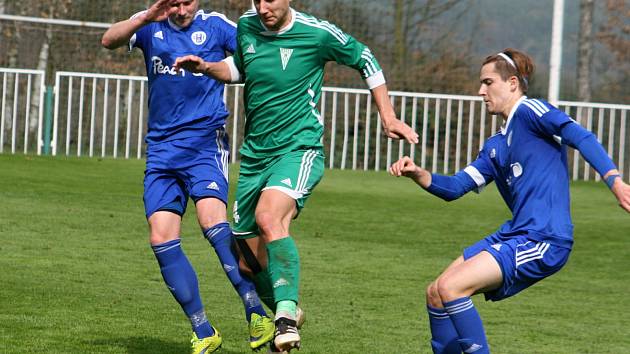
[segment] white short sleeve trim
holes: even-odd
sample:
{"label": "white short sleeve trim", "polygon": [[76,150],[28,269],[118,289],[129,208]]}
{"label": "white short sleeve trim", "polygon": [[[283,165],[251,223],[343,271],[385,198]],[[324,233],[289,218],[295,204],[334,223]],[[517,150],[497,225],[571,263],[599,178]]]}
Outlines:
{"label": "white short sleeve trim", "polygon": [[128,50],[130,53],[133,49],[135,45],[137,38],[135,32],[130,39],[128,44],[129,46]]}
{"label": "white short sleeve trim", "polygon": [[233,56],[229,56],[222,60],[223,62],[227,64],[230,71],[230,82],[233,83],[242,83],[242,78],[240,73],[234,62],[234,60]]}
{"label": "white short sleeve trim", "polygon": [[365,81],[369,89],[371,90],[382,85],[386,83],[386,81],[384,75],[382,71],[379,71],[369,77],[365,79]]}
{"label": "white short sleeve trim", "polygon": [[474,181],[477,185],[479,187],[483,187],[485,184],[485,180],[484,178],[478,170],[473,166],[467,166],[464,170],[464,172],[468,174]]}
{"label": "white short sleeve trim", "polygon": [[[137,40],[136,33],[134,33],[130,39],[128,45],[129,46],[128,49],[130,53],[133,49]],[[141,15],[147,12],[147,10],[143,10],[143,11],[138,12],[131,16],[130,19],[131,20],[132,20]]]}

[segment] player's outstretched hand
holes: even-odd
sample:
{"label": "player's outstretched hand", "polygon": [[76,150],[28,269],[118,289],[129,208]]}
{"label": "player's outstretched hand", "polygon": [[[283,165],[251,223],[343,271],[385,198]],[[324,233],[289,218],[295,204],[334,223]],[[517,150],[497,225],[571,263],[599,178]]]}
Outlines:
{"label": "player's outstretched hand", "polygon": [[390,175],[398,177],[403,176],[407,177],[411,179],[420,186],[425,189],[431,185],[432,180],[432,176],[430,172],[416,165],[410,157],[404,156],[390,166],[389,171]]}
{"label": "player's outstretched hand", "polygon": [[397,119],[391,119],[386,121],[384,119],[382,122],[384,132],[388,137],[398,139],[405,139],[408,143],[413,144],[418,144],[418,135],[410,126],[403,122]]}
{"label": "player's outstretched hand", "polygon": [[611,190],[617,199],[621,207],[625,210],[630,213],[630,185],[626,184],[621,178],[616,178]]}
{"label": "player's outstretched hand", "polygon": [[173,64],[173,68],[176,72],[182,69],[195,73],[205,73],[206,66],[206,62],[201,58],[197,56],[193,55],[187,55],[182,57],[178,57]]}
{"label": "player's outstretched hand", "polygon": [[407,156],[404,156],[397,161],[392,164],[389,169],[389,173],[393,176],[399,177],[402,176],[408,177],[416,181],[420,179],[420,176],[423,170],[415,164],[411,158]]}

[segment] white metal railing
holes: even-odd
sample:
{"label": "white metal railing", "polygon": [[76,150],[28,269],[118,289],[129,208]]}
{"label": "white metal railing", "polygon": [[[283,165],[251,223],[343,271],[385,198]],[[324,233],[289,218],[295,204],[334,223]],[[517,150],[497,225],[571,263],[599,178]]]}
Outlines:
{"label": "white metal railing", "polygon": [[140,159],[143,155],[143,138],[146,133],[145,116],[147,77],[79,73],[69,72],[56,72],[53,129],[51,145],[53,155],[60,153],[67,155],[75,154],[81,157],[87,147],[87,155],[91,157],[97,155],[119,157],[121,151],[126,159],[134,156]]}
{"label": "white metal railing", "polygon": [[70,20],[58,19],[44,18],[23,16],[15,15],[4,14],[0,14],[0,20],[16,21],[22,22],[44,24],[66,26],[96,28],[107,29],[112,26],[110,23],[106,23],[83,21]]}
{"label": "white metal railing", "polygon": [[[414,145],[385,137],[369,90],[323,87],[319,107],[325,129],[323,140],[328,168],[375,170],[384,170],[394,161],[404,155],[409,155],[419,164],[435,172],[448,174],[456,172],[470,163],[476,156],[484,141],[498,130],[501,122],[497,117],[487,113],[481,98],[474,96],[390,92],[391,100],[398,117],[420,134],[420,142]],[[147,89],[147,77],[61,72],[55,74],[55,92],[50,145],[52,154],[143,158],[147,113],[146,105]],[[628,116],[630,105],[605,104],[559,101],[558,106],[582,125],[595,133],[626,179],[630,176],[629,166],[625,158],[630,152],[630,145],[626,136],[630,130]],[[22,75],[36,75],[40,80],[37,154],[42,154],[42,146],[43,72],[0,69],[0,74],[4,75],[2,95],[2,128],[0,132],[0,150],[6,143],[7,137],[11,135],[12,147],[11,152],[15,153],[19,141],[15,137],[23,133],[24,153],[28,152],[28,130],[15,130],[29,119],[27,110],[22,109],[24,118],[12,110],[14,119],[6,119],[5,106],[16,105],[16,101],[4,97],[30,91],[32,77],[22,81]],[[232,163],[239,160],[237,148],[242,144],[245,116],[242,101],[243,85],[227,85],[224,94],[224,100],[231,115],[226,127],[231,136]],[[579,155],[569,148],[569,171],[574,180],[600,179]],[[8,85],[7,72],[16,75],[15,83]],[[25,102],[30,100],[27,92]],[[7,130],[9,120],[13,122]]]}
{"label": "white metal railing", "polygon": [[0,153],[5,152],[5,144],[12,154],[21,151],[26,154],[30,151],[35,150],[40,153],[42,137],[42,122],[44,103],[45,85],[44,87],[45,72],[38,70],[28,70],[0,68],[0,74],[2,78],[0,105]]}
{"label": "white metal railing", "polygon": [[[630,147],[626,140],[626,135],[629,130],[627,117],[630,110],[630,105],[592,103],[559,101],[557,106],[562,109],[584,127],[594,133],[617,165],[619,170],[626,179],[630,176],[630,171],[626,171],[625,160],[626,153],[630,152]],[[571,150],[572,160],[570,157],[570,170],[573,180],[584,179],[582,180],[589,180],[593,174],[595,181],[601,180],[599,174],[592,172],[588,163],[579,157],[579,153]]]}
{"label": "white metal railing", "polygon": [[[320,111],[326,126],[325,142],[329,168],[375,169],[380,170],[387,168],[394,160],[406,155],[416,159],[420,165],[444,173],[449,173],[457,170],[471,162],[480,145],[496,127],[496,117],[487,124],[485,106],[481,104],[481,98],[472,96],[413,93],[394,91],[390,92],[391,101],[399,118],[420,133],[420,142],[416,146],[403,141],[395,141],[385,137],[382,133],[378,113],[368,90],[347,89],[325,87],[322,94]],[[343,128],[338,126],[340,119],[343,119]],[[340,105],[340,95],[343,101]]]}

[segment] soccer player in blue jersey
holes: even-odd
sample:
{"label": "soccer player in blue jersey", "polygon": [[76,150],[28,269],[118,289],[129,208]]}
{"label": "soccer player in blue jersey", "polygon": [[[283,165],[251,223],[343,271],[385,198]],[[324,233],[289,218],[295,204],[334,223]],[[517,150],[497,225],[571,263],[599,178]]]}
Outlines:
{"label": "soccer player in blue jersey", "polygon": [[147,141],[147,158],[144,185],[144,205],[150,231],[150,242],[166,285],[191,322],[193,330],[193,353],[211,353],[221,346],[222,339],[207,317],[200,297],[196,273],[181,248],[180,233],[181,222],[189,196],[195,203],[198,221],[204,236],[213,247],[229,279],[243,301],[250,328],[250,346],[255,350],[272,339],[274,334],[274,324],[261,305],[253,283],[241,275],[233,243],[232,230],[227,222],[226,211],[228,188],[228,141],[224,126],[228,114],[223,102],[223,84],[203,75],[177,70],[171,66],[177,57],[186,54],[194,54],[210,61],[221,61],[227,53],[236,51],[236,25],[221,14],[198,11],[199,0],[158,0],[149,9],[111,26],[103,36],[102,43],[109,50],[128,44],[130,48],[137,47],[143,50],[149,85],[149,112]]}
{"label": "soccer player in blue jersey", "polygon": [[433,174],[418,166],[408,157],[403,157],[390,167],[391,175],[408,177],[430,193],[448,201],[453,200],[472,190],[477,190],[494,181],[501,195],[512,213],[512,219],[503,224],[497,231],[469,247],[427,287],[426,298],[432,336],[431,344],[434,353],[490,353],[481,319],[470,298],[473,294],[484,293],[486,300],[498,301],[512,296],[560,270],[568,259],[573,243],[573,227],[570,214],[569,180],[567,164],[567,146],[577,149],[603,178],[623,209],[630,212],[630,186],[623,181],[615,165],[592,133],[583,128],[563,112],[543,100],[525,97],[534,67],[531,58],[524,53],[509,48],[500,53],[488,56],[483,63],[480,74],[481,85],[479,91],[490,113],[501,116],[504,121],[501,131],[487,140],[475,161],[461,171],[452,176]]}

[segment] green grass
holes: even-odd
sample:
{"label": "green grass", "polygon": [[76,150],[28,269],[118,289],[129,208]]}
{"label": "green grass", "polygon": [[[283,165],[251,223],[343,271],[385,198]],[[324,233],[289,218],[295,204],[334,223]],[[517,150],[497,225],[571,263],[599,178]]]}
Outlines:
{"label": "green grass", "polygon": [[[187,353],[190,326],[163,283],[150,248],[141,200],[144,161],[56,158],[0,155],[0,353]],[[301,253],[302,267],[301,303],[307,314],[307,322],[302,332],[304,353],[430,353],[428,328],[423,296],[425,285],[468,245],[496,229],[510,215],[493,186],[480,195],[472,194],[448,204],[423,192],[408,180],[392,178],[384,173],[329,170],[292,229]],[[487,303],[479,296],[474,300],[483,317],[493,353],[621,353],[630,349],[630,303],[624,300],[630,292],[630,217],[618,207],[603,183],[581,183],[571,185],[576,244],[569,262],[561,272],[513,298],[496,303]],[[207,312],[224,337],[224,353],[248,353],[247,333],[240,301],[226,280],[213,252],[202,237],[191,213],[185,217],[183,229],[184,247],[197,271]],[[232,169],[233,180],[238,170]]]}

